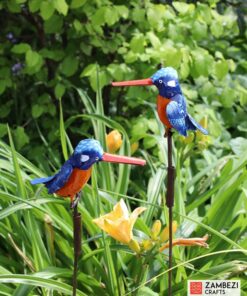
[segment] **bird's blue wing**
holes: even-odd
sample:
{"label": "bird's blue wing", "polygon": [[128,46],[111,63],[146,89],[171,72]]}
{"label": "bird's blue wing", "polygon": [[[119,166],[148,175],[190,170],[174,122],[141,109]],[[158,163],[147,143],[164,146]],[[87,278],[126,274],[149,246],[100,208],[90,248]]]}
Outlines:
{"label": "bird's blue wing", "polygon": [[186,123],[187,129],[191,130],[195,130],[194,131],[198,129],[199,130],[205,135],[208,135],[208,131],[201,126],[200,124],[195,121],[193,117],[188,114],[187,113],[186,119]]}
{"label": "bird's blue wing", "polygon": [[56,175],[53,176],[41,178],[37,178],[30,181],[31,184],[34,185],[44,183],[50,182],[51,180],[55,178]]}
{"label": "bird's blue wing", "polygon": [[176,102],[174,101],[172,101],[167,105],[166,110],[167,117],[169,121],[173,128],[175,128],[178,132],[184,136],[187,136],[187,132],[185,119],[186,115],[183,109],[178,106],[180,105]]}
{"label": "bird's blue wing", "polygon": [[73,169],[72,165],[68,162],[66,162],[61,168],[59,172],[54,176],[53,180],[52,180],[46,184],[45,184],[48,189],[48,191],[50,194],[54,193],[63,187],[66,183],[71,175],[73,171]]}

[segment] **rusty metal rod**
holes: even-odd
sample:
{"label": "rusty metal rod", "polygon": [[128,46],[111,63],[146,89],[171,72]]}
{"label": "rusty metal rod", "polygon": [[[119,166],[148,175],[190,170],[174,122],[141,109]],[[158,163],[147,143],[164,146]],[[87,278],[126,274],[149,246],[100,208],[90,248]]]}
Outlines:
{"label": "rusty metal rod", "polygon": [[[170,129],[168,129],[166,135],[167,135],[168,157],[167,178],[167,184],[166,205],[167,205],[169,212],[169,259],[168,268],[171,269],[172,267],[172,239],[173,235],[172,230],[172,210],[174,203],[174,192],[175,172],[175,168],[172,164],[172,133]],[[168,275],[168,296],[172,296],[172,272],[173,271],[169,270]]]}
{"label": "rusty metal rod", "polygon": [[81,236],[82,232],[81,215],[82,214],[78,213],[78,207],[77,202],[73,208],[73,225],[74,245],[74,259],[73,278],[73,296],[76,296],[77,282],[78,263],[81,253]]}

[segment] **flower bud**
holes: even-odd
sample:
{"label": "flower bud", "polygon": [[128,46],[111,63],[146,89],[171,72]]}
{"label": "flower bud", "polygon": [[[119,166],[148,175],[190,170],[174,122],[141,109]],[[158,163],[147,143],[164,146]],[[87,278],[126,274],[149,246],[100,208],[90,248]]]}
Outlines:
{"label": "flower bud", "polygon": [[160,233],[161,229],[161,222],[160,220],[156,220],[153,224],[151,231],[151,238],[155,240],[156,240]]}
{"label": "flower bud", "polygon": [[[163,242],[167,241],[169,238],[169,226],[166,226],[162,231],[160,235],[160,241]],[[172,224],[172,232],[175,233],[177,229],[177,221],[173,221]]]}
{"label": "flower bud", "polygon": [[150,250],[153,246],[153,242],[150,240],[143,240],[142,243],[142,248],[146,251]]}
{"label": "flower bud", "polygon": [[[196,132],[196,141],[199,142],[207,142],[208,138],[208,136],[203,134],[198,130]],[[204,116],[199,123],[204,129],[207,129],[208,125],[208,117],[206,116]]]}
{"label": "flower bud", "polygon": [[137,142],[135,142],[131,144],[131,154],[134,154],[138,148],[139,147],[139,143]]}
{"label": "flower bud", "polygon": [[141,249],[140,250],[140,246],[139,244],[136,240],[132,239],[128,244],[129,248],[138,254],[139,254]]}
{"label": "flower bud", "polygon": [[106,138],[106,142],[108,149],[110,153],[114,153],[119,150],[121,146],[123,141],[122,142],[122,137],[120,133],[116,130],[114,130],[107,134]]}

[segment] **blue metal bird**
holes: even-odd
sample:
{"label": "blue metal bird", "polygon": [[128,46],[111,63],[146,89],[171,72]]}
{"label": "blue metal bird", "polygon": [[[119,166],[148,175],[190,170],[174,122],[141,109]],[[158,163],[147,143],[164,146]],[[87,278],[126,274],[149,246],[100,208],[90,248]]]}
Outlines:
{"label": "blue metal bird", "polygon": [[157,109],[159,117],[161,121],[168,129],[173,128],[177,130],[182,136],[187,136],[187,131],[190,130],[194,131],[198,129],[204,134],[207,135],[208,131],[206,130],[198,123],[187,113],[186,102],[185,98],[182,93],[179,83],[177,71],[171,67],[167,67],[159,70],[150,78],[146,79],[128,81],[118,82],[113,82],[112,85],[115,86],[129,86],[154,85],[158,88],[159,94],[157,98]]}
{"label": "blue metal bird", "polygon": [[89,179],[91,175],[91,168],[93,164],[102,161],[127,164],[142,165],[146,163],[144,160],[136,158],[116,155],[105,153],[100,145],[99,141],[92,139],[86,139],[79,142],[74,151],[72,155],[64,164],[59,171],[59,172],[52,176],[44,178],[38,178],[31,181],[32,185],[43,183],[47,187],[50,194],[55,193],[60,196],[65,197],[70,197],[72,203],[73,203],[74,197],[78,194]]}

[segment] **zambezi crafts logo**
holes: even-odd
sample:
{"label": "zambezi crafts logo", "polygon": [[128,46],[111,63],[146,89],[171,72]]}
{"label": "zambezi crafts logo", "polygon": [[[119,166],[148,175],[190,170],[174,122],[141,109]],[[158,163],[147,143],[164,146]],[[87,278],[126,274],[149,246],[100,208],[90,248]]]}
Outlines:
{"label": "zambezi crafts logo", "polygon": [[187,295],[190,296],[210,296],[214,295],[235,296],[240,296],[240,281],[238,280],[230,281],[232,280],[191,280],[189,281],[188,282],[188,291]]}

